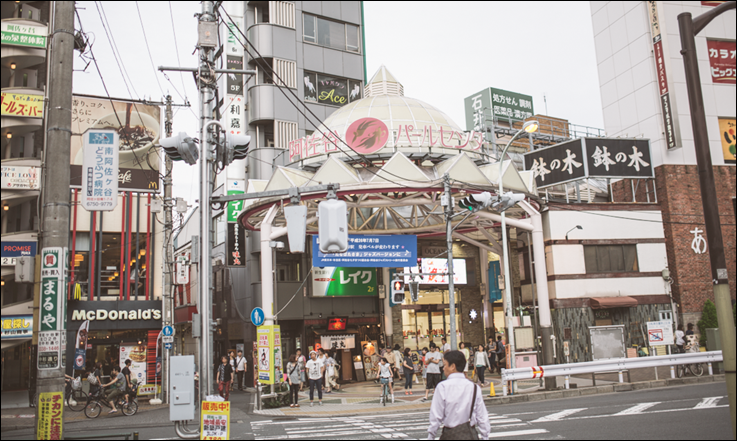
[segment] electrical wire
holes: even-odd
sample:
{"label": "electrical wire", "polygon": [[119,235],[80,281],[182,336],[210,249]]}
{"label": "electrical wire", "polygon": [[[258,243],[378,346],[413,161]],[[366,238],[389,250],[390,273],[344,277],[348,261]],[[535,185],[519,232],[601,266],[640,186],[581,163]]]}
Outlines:
{"label": "electrical wire", "polygon": [[[551,201],[549,204],[550,206],[554,206],[559,209],[594,215],[611,218],[623,220],[668,224],[694,225],[694,222],[680,222],[674,221],[656,220],[642,219],[630,218],[622,216],[612,215],[601,213],[589,211],[584,211],[576,209],[566,207],[564,203],[560,203]],[[735,226],[735,223],[721,223],[721,226]]]}
{"label": "electrical wire", "polygon": [[[174,39],[174,43],[177,59],[178,67],[181,68],[181,63],[179,55],[178,44],[176,34],[173,12],[171,1],[168,2],[171,21],[172,31]],[[183,73],[180,71],[179,73],[185,95],[183,99],[186,103],[188,101],[186,98],[186,87],[183,78]]]}
{"label": "electrical wire", "polygon": [[121,64],[120,59],[122,57],[113,37],[112,36],[112,30],[108,21],[101,2],[95,1],[95,5],[107,38],[111,47],[111,51],[122,75],[123,80],[130,97],[132,100],[131,87],[137,99],[141,98],[133,86],[133,83],[128,74],[124,64]]}
{"label": "electrical wire", "polygon": [[166,95],[163,90],[159,81],[156,69],[153,60],[149,44],[147,38],[144,24],[143,23],[138,1],[135,2],[138,14],[139,20],[142,28],[143,34],[144,39],[149,57],[156,81],[161,92],[162,97]]}

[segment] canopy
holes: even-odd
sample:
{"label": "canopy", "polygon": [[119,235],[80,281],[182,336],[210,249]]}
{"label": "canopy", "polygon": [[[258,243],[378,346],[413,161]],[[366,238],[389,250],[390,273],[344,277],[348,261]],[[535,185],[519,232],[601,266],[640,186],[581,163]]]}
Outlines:
{"label": "canopy", "polygon": [[590,307],[593,309],[600,309],[634,307],[638,305],[637,299],[632,297],[626,296],[620,297],[610,297],[590,298]]}

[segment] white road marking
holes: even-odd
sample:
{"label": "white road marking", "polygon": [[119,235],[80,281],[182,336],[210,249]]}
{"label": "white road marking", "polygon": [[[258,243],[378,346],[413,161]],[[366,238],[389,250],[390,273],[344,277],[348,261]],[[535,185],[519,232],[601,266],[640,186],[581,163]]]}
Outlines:
{"label": "white road marking", "polygon": [[643,403],[636,405],[624,410],[614,414],[614,416],[627,415],[634,415],[643,413],[644,411],[661,403],[662,402],[653,402],[649,403]]}
{"label": "white road marking", "polygon": [[531,423],[536,423],[558,421],[569,416],[582,411],[587,410],[587,408],[579,408],[577,409],[570,409],[559,412],[546,416],[537,419],[530,422]]}
{"label": "white road marking", "polygon": [[714,408],[716,407],[718,402],[725,397],[719,396],[717,397],[713,397],[703,398],[702,401],[695,406],[694,409]]}
{"label": "white road marking", "polygon": [[541,429],[532,429],[528,430],[511,431],[503,432],[494,432],[489,434],[489,438],[499,438],[513,436],[523,436],[536,435],[540,434],[549,433],[547,430]]}

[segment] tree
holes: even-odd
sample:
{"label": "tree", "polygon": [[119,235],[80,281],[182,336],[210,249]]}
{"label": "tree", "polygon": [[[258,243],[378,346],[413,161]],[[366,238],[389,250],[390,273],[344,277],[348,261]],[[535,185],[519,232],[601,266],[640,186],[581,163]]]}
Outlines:
{"label": "tree", "polygon": [[698,321],[697,325],[699,329],[700,333],[700,346],[704,347],[706,344],[706,329],[713,328],[718,328],[718,324],[717,313],[715,305],[711,300],[706,300],[703,307],[701,320]]}

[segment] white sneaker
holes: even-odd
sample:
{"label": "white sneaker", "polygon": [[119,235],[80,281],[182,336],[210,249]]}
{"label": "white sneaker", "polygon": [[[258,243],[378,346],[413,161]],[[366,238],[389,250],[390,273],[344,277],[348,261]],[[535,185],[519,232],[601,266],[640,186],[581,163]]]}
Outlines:
{"label": "white sneaker", "polygon": [[383,404],[384,400],[383,396],[381,397],[380,398],[380,404]]}
{"label": "white sneaker", "polygon": [[314,407],[314,403],[312,402],[310,402],[310,407]]}
{"label": "white sneaker", "polygon": [[394,399],[394,394],[392,394],[391,397],[391,402],[394,403],[394,401],[395,397]]}

